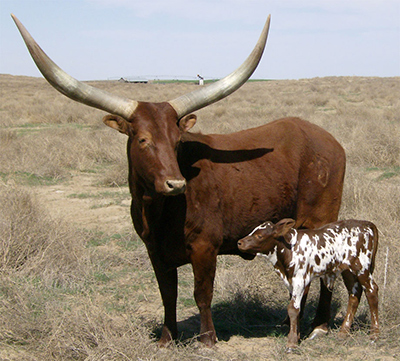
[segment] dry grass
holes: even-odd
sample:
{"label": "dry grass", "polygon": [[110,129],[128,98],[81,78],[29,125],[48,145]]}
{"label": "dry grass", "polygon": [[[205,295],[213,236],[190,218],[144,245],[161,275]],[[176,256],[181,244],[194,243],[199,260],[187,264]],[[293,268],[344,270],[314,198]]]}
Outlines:
{"label": "dry grass", "polygon": [[[0,75],[0,360],[266,360],[308,359],[389,360],[399,357],[400,322],[398,270],[400,266],[400,88],[399,78],[322,78],[293,81],[249,82],[227,99],[197,112],[198,120],[195,130],[207,133],[224,133],[259,125],[284,116],[301,116],[329,130],[347,150],[347,168],[341,218],[362,218],[375,222],[381,233],[375,276],[380,289],[380,311],[383,337],[374,345],[368,339],[369,310],[364,297],[357,314],[352,337],[342,342],[335,335],[346,310],[346,290],[338,281],[334,291],[332,333],[318,342],[303,341],[297,355],[284,354],[285,332],[277,326],[285,315],[288,296],[281,282],[260,258],[250,263],[233,256],[220,257],[215,284],[213,314],[219,340],[218,347],[211,350],[200,347],[195,338],[199,325],[198,312],[192,297],[193,278],[190,266],[180,268],[178,311],[181,342],[167,350],[159,350],[153,341],[162,321],[163,311],[154,275],[143,245],[135,234],[123,227],[116,232],[118,219],[104,226],[104,220],[113,218],[117,206],[128,216],[130,210],[127,204],[125,137],[103,126],[101,120],[103,113],[71,101],[60,95],[41,79]],[[171,99],[194,88],[194,84],[123,84],[115,82],[96,82],[95,86],[139,100],[160,101]],[[316,282],[312,287],[301,334],[306,335],[316,304],[319,288]],[[82,210],[87,205],[93,211],[102,211],[101,218],[84,222]],[[71,190],[64,204],[50,197],[56,189]],[[91,184],[80,182],[72,192],[77,180],[91,176]],[[121,191],[107,191],[106,186],[118,186]]]}

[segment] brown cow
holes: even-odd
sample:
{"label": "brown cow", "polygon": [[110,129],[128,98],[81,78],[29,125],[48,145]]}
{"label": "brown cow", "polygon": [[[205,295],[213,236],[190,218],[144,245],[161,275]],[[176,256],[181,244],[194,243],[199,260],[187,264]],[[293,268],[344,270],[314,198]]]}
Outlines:
{"label": "brown cow", "polygon": [[316,277],[321,277],[328,288],[332,290],[337,276],[342,274],[349,296],[347,312],[339,333],[342,337],[348,334],[364,288],[370,309],[371,317],[371,339],[375,340],[379,334],[378,309],[378,287],[372,277],[378,245],[378,231],[375,225],[369,221],[347,220],[331,223],[314,230],[297,230],[293,228],[296,223],[293,219],[284,219],[275,224],[266,222],[257,227],[246,237],[238,241],[238,247],[241,251],[253,254],[259,253],[268,259],[282,279],[292,295],[288,308],[288,312],[290,319],[290,331],[288,337],[288,352],[296,347],[300,337],[299,324],[299,315],[304,306],[302,304],[303,295],[308,293],[311,281]]}
{"label": "brown cow", "polygon": [[[176,308],[177,294],[177,266],[192,263],[195,281],[194,296],[200,312],[201,323],[200,340],[210,346],[216,342],[216,334],[211,316],[211,305],[217,254],[238,254],[247,257],[237,249],[237,241],[265,219],[276,220],[286,217],[297,217],[297,227],[316,227],[337,219],[341,198],[345,165],[345,155],[343,149],[331,135],[317,126],[296,118],[282,119],[260,127],[228,135],[204,135],[187,133],[196,121],[196,116],[189,113],[226,97],[245,83],[257,66],[264,49],[269,29],[269,17],[254,50],[241,66],[225,78],[168,102],[158,103],[139,102],[113,95],[77,81],[59,68],[41,49],[19,21],[13,17],[37,66],[49,82],[58,90],[72,99],[111,113],[103,119],[106,124],[128,136],[129,185],[132,197],[131,214],[135,229],[146,245],[159,285],[165,311],[165,315],[160,344],[165,345],[177,336]],[[327,330],[331,293],[321,284],[321,298],[315,322],[318,330]]]}

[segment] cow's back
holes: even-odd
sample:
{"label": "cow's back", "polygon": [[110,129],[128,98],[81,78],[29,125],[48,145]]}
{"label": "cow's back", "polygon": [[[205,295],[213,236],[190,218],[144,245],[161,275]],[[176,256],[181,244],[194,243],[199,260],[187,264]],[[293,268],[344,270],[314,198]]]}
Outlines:
{"label": "cow's back", "polygon": [[[259,127],[225,135],[212,135],[188,134],[183,140],[182,155],[180,162],[182,173],[188,181],[186,196],[186,236],[190,238],[192,234],[196,237],[202,232],[212,234],[217,243],[225,240],[221,248],[222,253],[237,253],[236,241],[245,235],[258,224],[267,220],[276,221],[286,217],[298,218],[300,210],[314,206],[321,208],[318,203],[319,196],[331,205],[334,203],[329,197],[330,188],[334,188],[336,192],[335,196],[340,205],[344,168],[344,151],[333,137],[323,129],[306,121],[296,118],[284,118]],[[338,163],[332,162],[335,157],[340,159]],[[331,213],[337,213],[336,208]]]}

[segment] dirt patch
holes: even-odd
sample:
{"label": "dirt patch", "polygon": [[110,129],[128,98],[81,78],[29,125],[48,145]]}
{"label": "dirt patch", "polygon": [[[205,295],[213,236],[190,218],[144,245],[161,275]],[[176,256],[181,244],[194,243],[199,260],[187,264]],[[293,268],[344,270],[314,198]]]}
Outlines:
{"label": "dirt patch", "polygon": [[[57,218],[59,218],[80,228],[111,233],[118,233],[131,232],[133,229],[130,214],[130,195],[127,187],[119,188],[112,188],[95,185],[98,179],[98,175],[85,173],[77,173],[72,176],[70,181],[52,186],[38,187],[34,187],[34,192],[40,199],[49,212]],[[118,196],[118,204],[114,201],[114,196]]]}

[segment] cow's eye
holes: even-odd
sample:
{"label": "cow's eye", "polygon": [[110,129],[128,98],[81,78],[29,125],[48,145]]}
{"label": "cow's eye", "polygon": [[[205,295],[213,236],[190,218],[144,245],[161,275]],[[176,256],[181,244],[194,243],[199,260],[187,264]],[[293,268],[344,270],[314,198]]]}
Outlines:
{"label": "cow's eye", "polygon": [[139,145],[144,146],[146,144],[147,140],[146,138],[139,138],[138,141]]}

